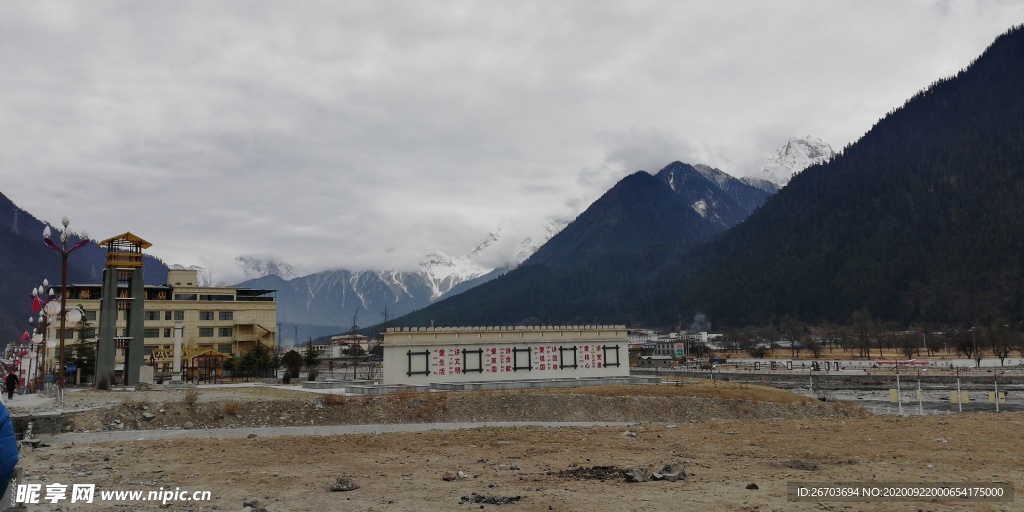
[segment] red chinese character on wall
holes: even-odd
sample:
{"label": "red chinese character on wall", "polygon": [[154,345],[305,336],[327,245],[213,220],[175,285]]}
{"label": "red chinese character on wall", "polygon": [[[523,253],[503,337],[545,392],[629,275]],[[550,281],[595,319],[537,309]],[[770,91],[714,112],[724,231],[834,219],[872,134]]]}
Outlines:
{"label": "red chinese character on wall", "polygon": [[439,356],[444,356],[445,354],[445,349],[441,349],[437,351]]}
{"label": "red chinese character on wall", "polygon": [[505,372],[511,372],[512,370],[511,366],[505,366]]}

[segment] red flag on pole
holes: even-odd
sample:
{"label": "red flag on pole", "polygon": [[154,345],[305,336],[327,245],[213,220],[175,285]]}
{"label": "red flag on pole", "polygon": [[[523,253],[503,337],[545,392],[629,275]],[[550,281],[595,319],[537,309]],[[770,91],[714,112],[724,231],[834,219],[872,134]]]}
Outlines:
{"label": "red flag on pole", "polygon": [[38,296],[34,295],[33,296],[33,302],[32,309],[33,313],[38,312],[42,308],[42,304]]}
{"label": "red flag on pole", "polygon": [[28,341],[29,339],[29,335],[27,331],[25,331],[22,336],[21,335],[20,341]]}

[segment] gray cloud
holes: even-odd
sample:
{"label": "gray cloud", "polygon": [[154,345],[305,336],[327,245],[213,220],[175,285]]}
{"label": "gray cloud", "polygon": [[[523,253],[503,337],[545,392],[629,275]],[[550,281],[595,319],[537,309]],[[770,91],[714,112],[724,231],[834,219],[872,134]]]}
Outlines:
{"label": "gray cloud", "polygon": [[102,238],[130,230],[154,243],[151,252],[169,262],[210,267],[218,280],[239,278],[235,257],[257,253],[289,263],[302,273],[329,268],[410,267],[433,248],[456,254],[470,250],[498,225],[513,223],[517,233],[552,216],[571,219],[622,176],[639,169],[655,171],[673,160],[705,163],[736,175],[749,174],[790,136],[811,134],[841,148],[863,134],[878,118],[933,81],[961,69],[1011,24],[1024,19],[1024,6],[1008,2],[661,2],[581,2],[325,2],[4,2],[0,12],[0,192],[47,221],[68,214],[78,228]]}

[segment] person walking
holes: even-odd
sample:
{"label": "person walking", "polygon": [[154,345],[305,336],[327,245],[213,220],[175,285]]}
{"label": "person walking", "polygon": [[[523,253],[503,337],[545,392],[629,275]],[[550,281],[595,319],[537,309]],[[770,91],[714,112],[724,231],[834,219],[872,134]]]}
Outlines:
{"label": "person walking", "polygon": [[5,380],[5,384],[7,392],[8,398],[10,401],[13,397],[13,395],[18,386],[20,380],[16,374],[12,371],[8,375]]}

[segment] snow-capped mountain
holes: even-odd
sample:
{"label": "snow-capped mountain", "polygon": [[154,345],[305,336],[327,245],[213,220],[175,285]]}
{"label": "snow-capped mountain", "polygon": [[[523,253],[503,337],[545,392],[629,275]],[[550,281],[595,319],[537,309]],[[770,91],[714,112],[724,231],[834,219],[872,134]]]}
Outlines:
{"label": "snow-capped mountain", "polygon": [[527,236],[514,229],[497,228],[467,254],[453,257],[440,250],[431,251],[420,263],[417,271],[379,270],[352,271],[343,269],[320,272],[300,277],[290,277],[290,265],[251,257],[237,258],[245,270],[259,276],[238,284],[239,287],[277,289],[278,316],[284,341],[290,342],[292,337],[298,337],[299,341],[349,330],[356,316],[358,325],[363,326],[381,323],[385,309],[390,319],[426,306],[436,301],[461,292],[494,278],[516,266],[527,258],[564,226],[566,222],[552,221]]}
{"label": "snow-capped mountain", "polygon": [[733,177],[720,170],[702,164],[690,165],[676,161],[670,164],[654,175],[665,183],[674,193],[700,215],[716,226],[722,228],[728,228],[742,221],[754,210],[762,205],[772,193]]}
{"label": "snow-capped mountain", "polygon": [[294,277],[294,268],[287,263],[281,262],[274,260],[249,255],[237,257],[236,261],[242,269],[246,277],[253,278],[269,275],[277,275],[284,278],[289,278]]}
{"label": "snow-capped mountain", "polygon": [[760,178],[773,183],[780,188],[786,185],[793,176],[810,166],[827,160],[833,156],[834,152],[830,145],[818,138],[810,136],[799,138],[791,138],[787,143],[768,159],[760,171],[753,178]]}

